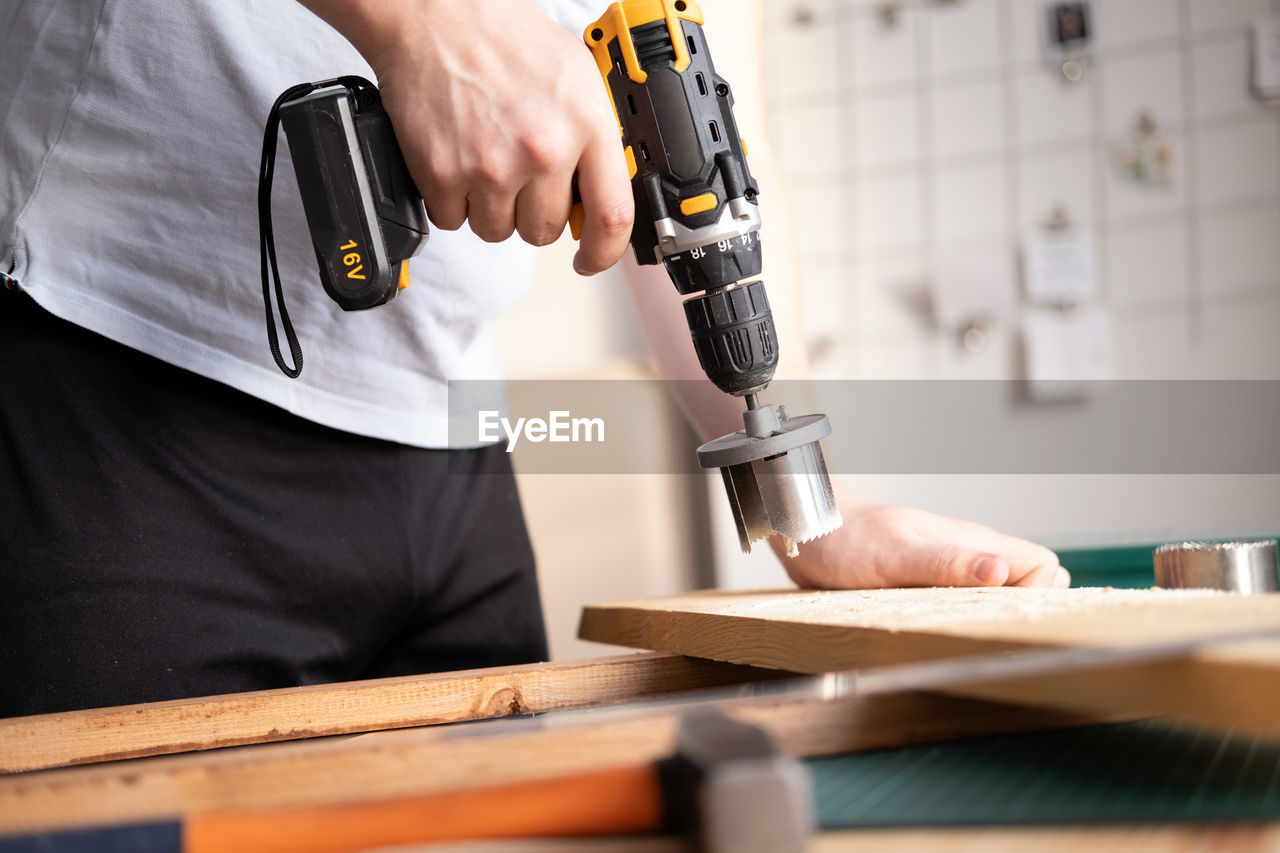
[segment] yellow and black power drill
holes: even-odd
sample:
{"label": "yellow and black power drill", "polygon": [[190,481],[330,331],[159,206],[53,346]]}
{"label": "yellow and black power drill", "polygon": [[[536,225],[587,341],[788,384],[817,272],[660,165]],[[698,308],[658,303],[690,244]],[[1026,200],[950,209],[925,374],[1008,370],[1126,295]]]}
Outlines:
{"label": "yellow and black power drill", "polygon": [[[663,263],[678,292],[689,297],[683,308],[700,364],[713,383],[725,393],[745,398],[744,430],[710,441],[697,450],[701,467],[721,469],[743,550],[774,532],[783,536],[792,555],[797,545],[839,528],[841,519],[819,442],[831,429],[825,414],[788,417],[785,408],[761,403],[758,396],[773,379],[779,352],[774,323],[762,281],[758,188],[748,169],[746,147],[737,130],[730,87],[714,70],[696,0],[627,0],[615,3],[584,33],[617,113],[636,206],[631,244],[640,265]],[[326,293],[349,311],[389,302],[405,284],[406,259],[418,252],[428,236],[425,213],[373,84],[349,77],[292,87],[278,98],[267,121],[259,189],[263,289],[272,354],[285,374],[298,376],[302,354],[284,308],[270,226],[270,197],[277,129],[283,122]],[[272,311],[270,273],[294,364],[290,368],[281,354]],[[577,238],[584,214],[576,204],[570,222]]]}
{"label": "yellow and black power drill", "polygon": [[755,280],[762,268],[758,187],[747,166],[747,147],[737,129],[730,86],[715,70],[702,26],[703,19],[697,0],[626,0],[614,4],[584,32],[617,114],[633,190],[635,213],[631,244],[640,265],[663,263],[678,292],[689,297],[682,305],[700,365],[712,382],[725,393],[745,398],[744,430],[711,441],[697,450],[701,466],[721,470],[744,552],[753,542],[774,533],[784,536],[791,555],[801,543],[839,528],[841,519],[819,442],[831,429],[825,414],[788,417],[785,408],[760,403],[758,395],[772,380],[780,356],[776,332],[763,282]]}

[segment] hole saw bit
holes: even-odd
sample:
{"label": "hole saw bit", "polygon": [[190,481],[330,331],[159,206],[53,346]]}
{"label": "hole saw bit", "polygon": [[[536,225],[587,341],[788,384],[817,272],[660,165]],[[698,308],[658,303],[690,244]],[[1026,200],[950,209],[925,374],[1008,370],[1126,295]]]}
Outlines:
{"label": "hole saw bit", "polygon": [[[698,449],[700,466],[721,471],[744,553],[751,551],[751,543],[775,533],[785,537],[788,555],[795,556],[799,545],[839,528],[842,521],[819,443],[832,429],[823,413],[789,418],[784,407],[760,403],[759,395],[771,382],[779,359],[775,329],[761,274],[759,189],[747,166],[747,146],[737,132],[731,88],[715,71],[703,31],[703,16],[696,0],[624,0],[613,5],[584,32],[617,114],[635,201],[635,216],[631,244],[639,264],[663,263],[678,292],[687,297],[683,310],[702,369],[724,393],[745,398],[744,429],[709,442]],[[580,234],[583,210],[575,204],[571,225],[576,237]]]}

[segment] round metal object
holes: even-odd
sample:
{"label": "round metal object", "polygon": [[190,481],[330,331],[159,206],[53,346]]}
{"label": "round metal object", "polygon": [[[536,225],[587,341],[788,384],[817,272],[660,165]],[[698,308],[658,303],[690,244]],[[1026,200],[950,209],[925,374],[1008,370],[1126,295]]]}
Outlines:
{"label": "round metal object", "polygon": [[838,528],[842,521],[838,506],[820,446],[816,441],[791,450],[781,456],[751,463],[759,498],[772,531],[796,543],[805,543]]}
{"label": "round metal object", "polygon": [[777,455],[816,441],[830,434],[831,428],[828,418],[823,413],[788,418],[780,422],[779,431],[766,437],[750,436],[743,430],[714,439],[698,448],[697,455],[702,468],[720,468],[749,462]]}
{"label": "round metal object", "polygon": [[1187,542],[1163,545],[1154,551],[1154,570],[1157,585],[1164,588],[1210,588],[1249,594],[1257,594],[1276,591],[1280,580],[1277,562],[1277,540],[1248,540],[1216,543]]}
{"label": "round metal object", "polygon": [[776,533],[785,538],[788,556],[796,556],[798,545],[837,529],[843,523],[818,440],[832,432],[829,421],[822,413],[789,418],[784,407],[771,405],[760,406],[754,395],[747,397],[748,410],[743,414],[745,429],[716,439],[697,448],[701,467],[720,469],[739,535],[740,545],[745,553],[751,552],[751,543]]}

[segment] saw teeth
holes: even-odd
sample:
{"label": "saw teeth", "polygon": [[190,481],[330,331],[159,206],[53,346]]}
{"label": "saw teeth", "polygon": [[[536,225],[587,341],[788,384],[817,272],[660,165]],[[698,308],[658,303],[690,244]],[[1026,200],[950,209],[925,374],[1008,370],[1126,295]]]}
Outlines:
{"label": "saw teeth", "polygon": [[843,526],[843,519],[837,515],[837,519],[830,525],[820,529],[812,535],[802,539],[792,540],[783,533],[771,528],[767,533],[751,538],[749,542],[753,543],[765,540],[774,535],[778,535],[782,536],[790,542],[796,545],[802,545],[813,541],[831,533]]}
{"label": "saw teeth", "polygon": [[843,526],[843,519],[837,515],[837,520],[829,526],[817,532],[813,535],[805,539],[799,540],[797,544],[806,544],[831,533]]}

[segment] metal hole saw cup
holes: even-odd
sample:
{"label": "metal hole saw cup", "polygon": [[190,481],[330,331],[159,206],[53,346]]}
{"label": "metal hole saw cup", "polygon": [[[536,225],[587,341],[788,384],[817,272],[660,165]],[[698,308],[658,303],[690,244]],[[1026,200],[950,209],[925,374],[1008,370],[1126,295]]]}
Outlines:
{"label": "metal hole saw cup", "polygon": [[1153,556],[1155,578],[1158,586],[1166,588],[1210,588],[1249,594],[1257,594],[1278,591],[1277,540],[1246,540],[1213,543],[1189,542],[1164,545],[1156,549]]}
{"label": "metal hole saw cup", "polygon": [[798,546],[841,527],[842,520],[819,442],[832,431],[826,415],[815,414],[789,418],[784,407],[760,406],[755,394],[746,395],[748,408],[744,415],[744,429],[704,444],[696,451],[702,468],[720,468],[744,553],[750,553],[752,543],[775,533],[784,536],[787,556],[797,556]]}

